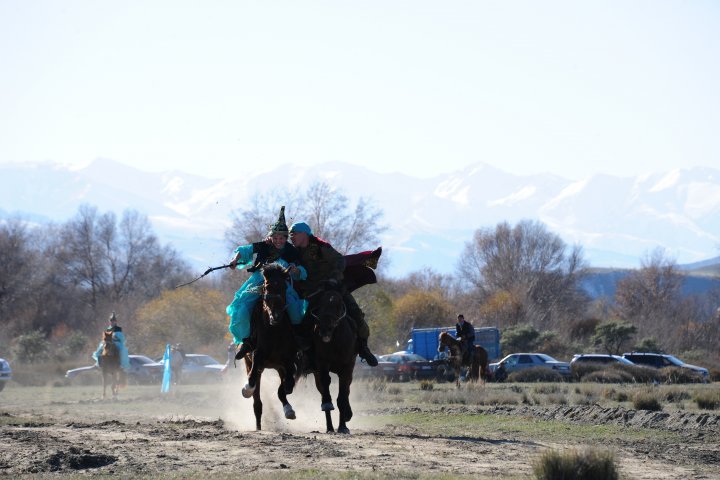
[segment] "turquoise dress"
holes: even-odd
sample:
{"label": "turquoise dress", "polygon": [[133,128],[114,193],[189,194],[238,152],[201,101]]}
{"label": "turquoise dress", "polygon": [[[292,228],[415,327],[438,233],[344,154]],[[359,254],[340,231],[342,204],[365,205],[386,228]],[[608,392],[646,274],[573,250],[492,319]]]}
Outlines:
{"label": "turquoise dress", "polygon": [[[120,357],[121,367],[126,371],[128,371],[130,367],[129,360],[128,350],[125,344],[125,338],[123,333],[120,329],[113,332],[113,341],[117,346],[120,353]],[[102,353],[103,347],[103,342],[100,342],[98,348],[92,355],[92,357],[95,361],[96,365],[99,365],[99,358]],[[110,328],[108,326],[108,331]]]}
{"label": "turquoise dress", "polygon": [[[233,336],[234,344],[241,345],[244,339],[250,337],[250,319],[253,308],[260,297],[263,280],[261,271],[257,268],[236,293],[233,301],[225,310],[230,317],[229,331]],[[305,307],[304,302],[299,296],[290,283],[286,291],[287,312],[293,325],[299,325],[303,318]],[[237,248],[233,253],[240,254],[237,268],[243,268],[253,265],[253,245],[245,245]],[[304,280],[308,277],[306,270],[302,267],[296,265],[301,273],[294,280]],[[273,261],[285,268],[289,266],[288,262],[281,258],[277,258]]]}

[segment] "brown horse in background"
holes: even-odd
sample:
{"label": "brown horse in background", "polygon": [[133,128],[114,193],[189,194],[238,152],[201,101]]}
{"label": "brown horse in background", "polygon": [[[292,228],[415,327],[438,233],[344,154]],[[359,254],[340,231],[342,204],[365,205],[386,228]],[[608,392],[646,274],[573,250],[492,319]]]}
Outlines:
{"label": "brown horse in background", "polygon": [[265,368],[275,369],[280,377],[281,383],[277,391],[277,395],[282,404],[285,418],[291,420],[296,418],[296,414],[286,396],[291,394],[298,378],[297,349],[286,305],[286,293],[289,276],[288,271],[278,264],[269,264],[262,268],[263,281],[262,290],[262,300],[256,304],[251,316],[251,331],[257,347],[245,357],[246,370],[248,377],[247,383],[242,389],[242,395],[246,398],[252,397],[257,430],[261,430],[261,421],[263,406],[260,396],[260,387],[262,374]]}
{"label": "brown horse in background", "polygon": [[469,366],[470,380],[475,382],[479,379],[485,381],[488,377],[488,352],[481,346],[475,345],[470,357],[470,364],[463,364],[463,356],[461,342],[447,332],[442,332],[439,336],[438,343],[439,341],[438,352],[442,352],[446,347],[451,351],[448,359],[449,363],[455,370],[456,385],[459,387],[460,373],[462,366]]}
{"label": "brown horse in background", "polygon": [[113,340],[113,332],[106,330],[103,334],[103,346],[99,361],[100,367],[102,372],[103,384],[103,391],[102,398],[106,399],[106,392],[108,385],[110,385],[113,399],[117,398],[119,387],[124,384],[124,373],[121,367],[120,352],[118,347]]}

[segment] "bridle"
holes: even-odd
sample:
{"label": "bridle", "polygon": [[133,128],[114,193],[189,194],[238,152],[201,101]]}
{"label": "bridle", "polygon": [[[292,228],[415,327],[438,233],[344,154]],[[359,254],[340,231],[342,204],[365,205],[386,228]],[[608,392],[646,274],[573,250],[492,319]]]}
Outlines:
{"label": "bridle", "polygon": [[[313,317],[316,331],[323,337],[323,339],[331,337],[332,333],[344,318],[348,316],[346,305],[339,292],[332,290],[325,290],[328,294],[337,296],[341,307],[340,312],[325,312],[327,311],[318,312],[322,307],[322,305],[312,311],[308,312],[310,316]],[[322,331],[322,326],[326,326],[327,333]],[[320,320],[329,320],[325,323]],[[334,297],[329,298],[334,301]]]}

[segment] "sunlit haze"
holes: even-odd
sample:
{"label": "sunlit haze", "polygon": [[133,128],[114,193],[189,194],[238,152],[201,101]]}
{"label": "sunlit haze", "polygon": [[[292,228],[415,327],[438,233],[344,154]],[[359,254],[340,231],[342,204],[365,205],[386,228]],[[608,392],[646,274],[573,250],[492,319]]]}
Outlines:
{"label": "sunlit haze", "polygon": [[288,163],[307,165],[333,160],[362,165],[380,173],[399,172],[424,178],[454,171],[480,161],[514,174],[553,173],[576,180],[598,172],[626,176],[685,167],[718,165],[720,120],[720,4],[711,1],[593,2],[370,1],[366,2],[243,2],[131,1],[113,2],[8,1],[0,3],[0,105],[0,162],[55,162],[79,166],[104,157],[150,171],[178,170],[216,178]]}

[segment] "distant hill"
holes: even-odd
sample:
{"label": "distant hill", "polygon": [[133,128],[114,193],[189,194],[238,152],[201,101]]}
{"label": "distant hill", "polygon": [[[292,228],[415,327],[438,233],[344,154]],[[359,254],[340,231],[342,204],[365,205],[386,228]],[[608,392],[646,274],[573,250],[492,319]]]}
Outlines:
{"label": "distant hill", "polygon": [[626,178],[598,174],[578,182],[550,174],[516,176],[482,163],[429,179],[418,179],[407,173],[382,174],[357,166],[335,162],[307,168],[289,164],[262,171],[250,171],[240,168],[234,176],[216,180],[179,172],[148,173],[102,158],[83,168],[73,169],[50,163],[32,165],[0,163],[0,219],[18,214],[37,223],[67,221],[83,202],[97,206],[99,210],[120,213],[128,207],[147,214],[161,241],[172,245],[199,269],[225,262],[231,253],[223,241],[224,232],[231,224],[231,211],[249,203],[257,193],[280,189],[297,190],[321,179],[342,190],[352,200],[367,197],[385,213],[384,220],[390,227],[382,239],[387,274],[396,277],[427,267],[444,274],[455,271],[464,247],[478,228],[491,228],[504,221],[514,224],[523,219],[539,220],[569,245],[580,244],[593,267],[636,268],[642,255],[660,246],[681,263],[702,262],[717,254],[720,243],[720,169],[694,168]]}
{"label": "distant hill", "polygon": [[[720,289],[720,256],[714,263],[702,262],[691,265],[678,265],[678,271],[683,275],[682,295],[687,296],[704,294],[713,289]],[[611,300],[615,297],[617,283],[632,273],[631,269],[606,269],[592,269],[586,276],[581,284],[582,289],[593,299],[605,297]]]}

